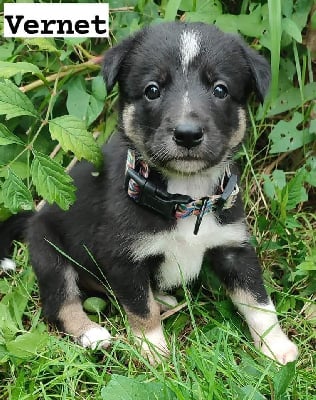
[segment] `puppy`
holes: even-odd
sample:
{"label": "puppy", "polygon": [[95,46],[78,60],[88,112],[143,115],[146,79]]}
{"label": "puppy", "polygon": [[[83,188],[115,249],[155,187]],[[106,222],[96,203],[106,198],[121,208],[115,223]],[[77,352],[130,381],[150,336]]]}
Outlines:
{"label": "puppy", "polygon": [[248,47],[239,37],[221,32],[215,26],[199,23],[167,23],[145,28],[106,52],[104,59],[104,79],[109,93],[117,82],[119,86],[119,130],[104,147],[104,169],[98,176],[89,163],[83,162],[71,172],[77,187],[77,200],[67,213],[52,205],[31,216],[25,228],[25,237],[29,245],[32,264],[38,280],[44,314],[49,321],[56,323],[84,347],[108,346],[112,337],[106,329],[91,321],[82,308],[81,293],[84,289],[98,290],[103,296],[110,287],[125,310],[132,330],[141,343],[142,351],[153,363],[157,361],[157,353],[166,356],[168,351],[160,319],[161,307],[156,299],[175,304],[175,299],[162,293],[198,278],[203,259],[208,259],[211,267],[225,286],[233,302],[247,322],[256,347],[266,355],[284,364],[297,358],[297,348],[281,330],[273,305],[264,287],[259,264],[254,250],[250,244],[232,156],[244,137],[246,129],[246,101],[253,91],[262,102],[267,91],[270,78],[269,66],[265,59]]}

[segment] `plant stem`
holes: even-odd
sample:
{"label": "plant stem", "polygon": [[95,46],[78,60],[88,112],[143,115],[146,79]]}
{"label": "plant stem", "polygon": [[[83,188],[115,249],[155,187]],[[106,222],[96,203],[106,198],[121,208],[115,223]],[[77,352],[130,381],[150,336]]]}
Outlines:
{"label": "plant stem", "polygon": [[93,59],[81,64],[73,65],[69,65],[62,67],[60,71],[45,78],[46,81],[41,80],[37,80],[27,85],[20,87],[20,89],[23,93],[33,90],[50,82],[53,82],[60,78],[64,77],[68,75],[87,70],[87,72],[91,70],[99,70],[100,68],[99,64],[101,60],[101,57],[94,57]]}

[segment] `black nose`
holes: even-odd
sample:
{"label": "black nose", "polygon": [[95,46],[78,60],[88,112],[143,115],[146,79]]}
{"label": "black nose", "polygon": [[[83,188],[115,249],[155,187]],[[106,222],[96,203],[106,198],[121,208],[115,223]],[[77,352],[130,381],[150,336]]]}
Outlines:
{"label": "black nose", "polygon": [[203,136],[203,128],[198,125],[194,123],[189,122],[187,123],[180,124],[174,129],[174,133],[173,138],[178,145],[185,147],[189,149],[193,147],[197,146],[202,142]]}

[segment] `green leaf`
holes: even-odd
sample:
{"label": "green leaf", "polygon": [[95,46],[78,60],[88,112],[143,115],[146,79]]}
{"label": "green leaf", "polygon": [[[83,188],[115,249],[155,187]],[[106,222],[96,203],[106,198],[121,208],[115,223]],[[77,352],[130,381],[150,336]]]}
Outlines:
{"label": "green leaf", "polygon": [[289,362],[284,366],[274,375],[273,379],[276,399],[280,399],[283,394],[285,394],[286,390],[291,383],[295,375],[296,370],[295,366],[295,362]]}
{"label": "green leaf", "polygon": [[[301,106],[305,102],[313,100],[316,98],[316,82],[311,83],[307,84],[303,87],[303,101],[300,94],[300,89],[293,87],[285,91],[277,98],[272,102],[265,116],[270,117]],[[264,111],[261,106],[255,120],[260,120],[264,115]]]}
{"label": "green leaf", "polygon": [[181,2],[181,0],[175,0],[167,2],[167,7],[166,5],[164,20],[167,21],[174,21],[177,15],[178,10]]}
{"label": "green leaf", "polygon": [[311,255],[307,255],[305,258],[305,260],[296,267],[298,270],[309,271],[316,271],[316,248],[314,248],[311,253]]}
{"label": "green leaf", "polygon": [[279,121],[272,130],[269,136],[270,140],[272,141],[272,145],[270,151],[271,154],[277,153],[281,153],[294,150],[303,146],[311,141],[315,140],[315,135],[311,133],[306,129],[298,130],[297,126],[302,123],[304,117],[299,112],[295,112],[291,121]]}
{"label": "green leaf", "polygon": [[42,76],[42,74],[40,70],[36,65],[26,62],[19,62],[15,63],[3,61],[0,61],[0,77],[5,78],[9,78],[19,73],[23,74],[26,73],[30,72],[38,76]]}
{"label": "green leaf", "polygon": [[32,103],[27,96],[18,89],[13,83],[8,80],[3,81],[5,82],[0,82],[0,115],[6,115],[7,120],[8,119],[19,116],[26,115],[32,116],[38,118],[39,116]]}
{"label": "green leaf", "polygon": [[9,131],[6,127],[6,126],[0,123],[0,146],[10,144],[16,143],[19,144],[24,145],[24,142],[19,138]]}
{"label": "green leaf", "polygon": [[98,297],[90,297],[86,299],[83,304],[84,309],[88,312],[95,313],[99,313],[103,311],[106,308],[107,304],[104,300]]}
{"label": "green leaf", "polygon": [[69,114],[76,117],[82,121],[86,121],[87,112],[89,104],[90,95],[86,92],[85,82],[82,76],[78,76],[73,79],[69,82],[68,89],[68,94],[66,104],[67,109]]}
{"label": "green leaf", "polygon": [[[215,23],[216,18],[222,14],[222,7],[220,2],[216,0],[196,0],[196,11],[186,13],[186,22],[196,22]],[[193,10],[193,6],[191,6],[191,10]]]}
{"label": "green leaf", "polygon": [[286,206],[287,211],[295,208],[297,204],[304,202],[308,200],[308,197],[304,184],[306,173],[305,169],[301,168],[303,169],[298,170],[298,171],[294,177],[289,182],[287,186],[288,194],[288,198]]}
{"label": "green leaf", "polygon": [[232,33],[238,32],[238,19],[236,15],[228,14],[224,14],[219,16],[216,18],[216,26],[217,26],[225,32],[234,32]]}
{"label": "green leaf", "polygon": [[237,398],[239,399],[243,399],[262,400],[267,400],[267,398],[259,392],[258,391],[255,387],[251,385],[246,385],[248,386],[240,387],[235,387],[235,389],[239,397]]}
{"label": "green leaf", "polygon": [[97,99],[104,102],[105,98],[106,100],[107,93],[105,84],[102,76],[98,75],[92,81],[91,87],[92,89],[92,95]]}
{"label": "green leaf", "polygon": [[57,49],[53,38],[30,38],[24,40],[24,43],[31,46],[37,46],[38,48],[38,50],[51,52],[55,52],[60,53],[60,50]]}
{"label": "green leaf", "polygon": [[44,334],[40,332],[31,332],[20,335],[15,339],[11,341],[6,344],[7,350],[14,356],[25,359],[32,358],[37,355],[40,350],[47,344],[49,340],[49,334]]}
{"label": "green leaf", "polygon": [[196,0],[196,11],[202,14],[204,13],[207,14],[212,17],[215,16],[222,14],[222,5],[220,1],[218,0]]}
{"label": "green leaf", "polygon": [[30,192],[21,179],[9,168],[7,178],[2,186],[2,192],[3,202],[6,208],[8,208],[11,212],[15,213],[21,210],[31,210],[33,207],[33,201],[32,196]]}
{"label": "green leaf", "polygon": [[65,116],[59,117],[49,121],[49,128],[52,138],[58,140],[60,144],[65,151],[72,151],[78,159],[84,158],[97,165],[101,163],[102,159],[101,151],[94,139],[91,133],[87,131],[84,122],[73,116],[69,115]]}
{"label": "green leaf", "polygon": [[316,29],[316,9],[311,16],[310,20],[311,28],[312,29]]}
{"label": "green leaf", "polygon": [[114,399],[117,400],[175,400],[176,398],[169,389],[165,387],[162,383],[154,382],[139,382],[134,378],[129,378],[124,376],[113,374],[109,383],[107,386],[102,388],[101,393],[101,398],[104,400]]}
{"label": "green leaf", "polygon": [[293,20],[292,20],[288,18],[284,18],[282,21],[282,27],[284,31],[297,41],[297,42],[302,43],[302,36],[300,31],[298,27]]}
{"label": "green leaf", "polygon": [[32,179],[38,193],[39,194],[50,203],[56,202],[63,210],[68,209],[75,199],[75,188],[73,184],[73,179],[64,171],[63,167],[56,162],[45,155],[34,151],[34,159],[31,166]]}
{"label": "green leaf", "polygon": [[0,302],[0,338],[2,337],[1,336],[7,339],[12,339],[15,335],[17,333],[18,329],[17,325],[12,317],[12,316],[7,305]]}
{"label": "green leaf", "polygon": [[71,80],[68,87],[68,93],[66,105],[69,113],[70,114],[86,122],[88,127],[99,116],[103,109],[106,96],[106,91],[102,76],[98,76],[93,79],[91,84],[92,94],[88,94],[84,79],[80,76]]}

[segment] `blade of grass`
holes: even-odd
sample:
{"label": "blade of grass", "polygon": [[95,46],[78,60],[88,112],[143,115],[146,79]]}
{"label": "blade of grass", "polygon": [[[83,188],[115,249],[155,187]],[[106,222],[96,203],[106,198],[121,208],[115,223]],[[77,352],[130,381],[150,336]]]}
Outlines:
{"label": "blade of grass", "polygon": [[278,91],[279,71],[280,55],[280,51],[282,31],[282,21],[281,0],[268,0],[269,20],[270,31],[271,43],[271,59],[272,77],[271,90],[270,94],[272,100],[276,98]]}

